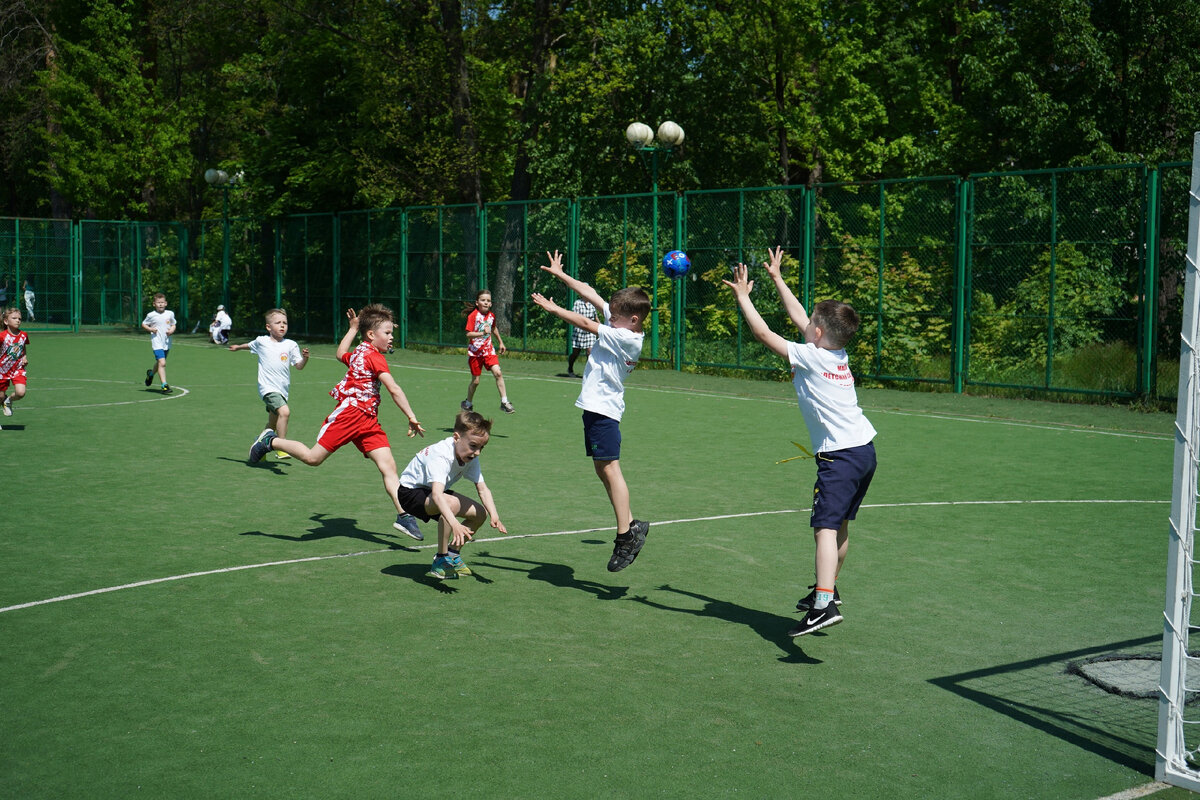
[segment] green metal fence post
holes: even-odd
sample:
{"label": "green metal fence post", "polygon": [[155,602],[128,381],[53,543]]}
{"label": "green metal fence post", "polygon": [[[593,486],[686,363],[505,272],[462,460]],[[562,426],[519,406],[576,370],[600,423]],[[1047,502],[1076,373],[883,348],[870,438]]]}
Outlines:
{"label": "green metal fence post", "polygon": [[276,220],[273,224],[274,239],[273,272],[275,293],[275,307],[284,308],[282,299],[283,293],[283,252],[282,233],[281,229],[282,221]]}
{"label": "green metal fence post", "polygon": [[70,241],[71,305],[72,333],[80,331],[82,311],[82,265],[79,230],[79,223],[72,221],[70,228]]}
{"label": "green metal fence post", "polygon": [[803,243],[801,256],[799,296],[803,305],[807,308],[811,308],[811,304],[815,267],[816,229],[816,215],[815,188],[805,187],[801,196],[802,202],[801,239]]}
{"label": "green metal fence post", "polygon": [[[478,237],[477,245],[478,251],[477,263],[478,285],[481,289],[488,286],[488,275],[487,252],[488,245],[487,232],[488,217],[486,205],[480,204],[476,209]],[[439,237],[439,251],[441,246],[441,241]]]}
{"label": "green metal fence post", "polygon": [[342,307],[341,288],[340,230],[340,216],[334,213],[331,220],[332,246],[331,270],[332,274],[332,284],[331,291],[333,308],[332,309],[336,339],[342,335],[341,326],[343,317],[340,311]]}
{"label": "green metal fence post", "polygon": [[1055,331],[1056,285],[1058,226],[1058,172],[1051,172],[1051,218],[1048,310],[1047,329],[1047,345],[1044,388],[1050,388],[1053,384],[1053,367],[1055,343],[1054,338]]}
{"label": "green metal fence post", "polygon": [[874,368],[876,375],[882,373],[883,330],[884,324],[884,287],[886,240],[886,182],[880,182],[878,189],[878,207],[879,211],[878,236],[877,285],[877,307],[876,340],[874,364]]}
{"label": "green metal fence post", "polygon": [[[672,320],[673,336],[673,366],[676,371],[682,371],[682,351],[684,336],[684,314],[686,290],[686,276],[682,276],[674,281],[673,294],[674,299]],[[674,234],[675,248],[685,250],[683,235],[684,196],[680,193],[675,193],[674,198],[675,227]],[[657,253],[655,253],[656,262],[652,265],[657,273]],[[743,231],[739,226],[739,240]],[[739,199],[743,196],[744,192],[739,192]]]}
{"label": "green metal fence post", "polygon": [[188,232],[186,226],[177,223],[171,226],[177,233],[177,253],[180,288],[180,298],[179,307],[185,327],[190,320],[188,297]]}
{"label": "green metal fence post", "polygon": [[409,313],[408,308],[408,237],[409,237],[407,212],[402,209],[400,213],[400,226],[401,230],[400,245],[400,262],[399,266],[400,276],[399,294],[400,298],[400,348],[404,350],[407,346]]}
{"label": "green metal fence post", "polygon": [[1160,184],[1158,167],[1149,168],[1145,183],[1144,210],[1143,218],[1145,230],[1143,268],[1140,309],[1140,341],[1137,350],[1138,363],[1137,392],[1143,398],[1154,396],[1157,392],[1155,348],[1157,324],[1157,304],[1159,217],[1159,200]]}
{"label": "green metal fence post", "polygon": [[956,197],[953,298],[951,382],[955,393],[964,392],[966,357],[966,340],[968,315],[967,268],[969,253],[969,233],[968,213],[972,183],[956,178]]}

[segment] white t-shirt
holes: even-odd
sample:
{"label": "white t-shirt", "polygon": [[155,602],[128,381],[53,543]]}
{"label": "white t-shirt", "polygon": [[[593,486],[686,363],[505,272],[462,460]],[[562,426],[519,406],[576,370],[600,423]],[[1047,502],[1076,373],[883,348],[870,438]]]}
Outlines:
{"label": "white t-shirt", "polygon": [[223,310],[218,310],[215,315],[215,320],[219,329],[230,329],[232,326],[232,321],[228,314]]}
{"label": "white t-shirt", "polygon": [[596,343],[592,348],[584,372],[581,392],[575,403],[578,408],[600,414],[619,421],[622,417],[625,406],[623,394],[625,377],[637,366],[645,334],[626,329],[611,327],[611,312],[608,304],[604,303],[601,309],[606,323],[599,326]]}
{"label": "white t-shirt", "polygon": [[452,436],[424,448],[409,462],[400,477],[401,485],[408,488],[431,488],[434,481],[443,484],[443,488],[447,489],[460,478],[464,477],[472,483],[477,484],[483,481],[480,461],[478,457],[463,464],[459,463],[454,453],[454,437]]}
{"label": "white t-shirt", "polygon": [[167,331],[177,323],[172,310],[161,312],[150,310],[143,321],[143,325],[155,329],[151,342],[153,350],[169,350],[171,341]]}
{"label": "white t-shirt", "polygon": [[788,342],[788,354],[799,405],[809,431],[813,453],[839,450],[869,444],[876,435],[876,431],[858,406],[853,376],[848,365],[848,357],[845,349],[833,351],[824,349],[808,343]]}
{"label": "white t-shirt", "polygon": [[249,343],[249,349],[258,356],[258,389],[261,397],[265,397],[268,393],[277,392],[287,399],[290,383],[290,367],[303,364],[303,357],[297,344],[292,340],[286,338],[278,342],[268,335],[261,335]]}

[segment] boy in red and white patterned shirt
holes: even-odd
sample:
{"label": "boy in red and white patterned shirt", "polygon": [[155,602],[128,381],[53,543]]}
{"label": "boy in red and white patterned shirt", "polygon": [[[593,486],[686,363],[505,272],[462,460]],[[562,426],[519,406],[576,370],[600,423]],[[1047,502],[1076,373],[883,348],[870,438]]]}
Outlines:
{"label": "boy in red and white patterned shirt", "polygon": [[[26,393],[26,350],[28,335],[20,329],[22,318],[20,310],[14,306],[0,311],[0,322],[4,326],[0,336],[0,394],[3,398],[2,408],[4,416],[12,416],[12,403],[23,398]],[[7,395],[8,386],[11,381],[14,392],[12,396]]]}
{"label": "boy in red and white patterned shirt", "polygon": [[[348,309],[349,329],[337,347],[337,358],[348,366],[347,374],[330,392],[337,402],[337,406],[326,419],[319,433],[317,442],[311,449],[301,442],[278,437],[272,429],[264,430],[251,447],[249,461],[256,464],[272,449],[287,453],[306,464],[316,467],[341,446],[351,442],[368,458],[374,462],[382,475],[384,487],[399,515],[404,513],[398,499],[399,477],[388,439],[378,420],[378,410],[381,398],[380,385],[386,388],[396,405],[408,418],[408,437],[424,436],[425,431],[418,421],[405,395],[391,374],[384,355],[392,346],[394,335],[394,318],[391,310],[379,303],[363,307],[360,315]],[[351,352],[350,347],[361,327],[364,340]]]}

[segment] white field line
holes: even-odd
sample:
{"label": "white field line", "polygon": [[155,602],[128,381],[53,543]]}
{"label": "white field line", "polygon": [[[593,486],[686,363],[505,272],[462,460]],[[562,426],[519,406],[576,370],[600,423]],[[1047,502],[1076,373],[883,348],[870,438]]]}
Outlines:
{"label": "white field line", "polygon": [[[385,553],[399,552],[392,547],[372,550],[241,565],[150,579],[23,603],[0,608],[0,614],[45,605],[130,589],[189,579],[270,567],[307,563]],[[1026,505],[1049,504],[1168,504],[1167,500],[1105,500],[1014,500],[946,501],[876,504],[863,504],[864,508],[929,507],[966,505]],[[751,517],[803,513],[812,509],[782,509],[660,521],[652,523],[656,527],[674,524],[704,522]],[[604,532],[614,529],[610,526],[602,527],[480,538],[473,540],[475,544],[522,539]],[[414,545],[405,549],[429,549],[436,545]]]}
{"label": "white field line", "polygon": [[[1167,441],[1173,441],[1173,436],[1164,434],[1132,433],[1065,424],[1042,424],[995,418],[983,418],[931,412],[926,413],[898,411],[867,406],[866,409],[873,413],[962,422],[997,425],[1120,437]],[[690,396],[739,401],[763,402],[782,405],[794,405],[796,401],[786,397],[775,398],[759,396],[743,396],[718,392],[639,386],[635,383],[626,388],[630,391]],[[510,380],[578,384],[577,380],[549,376],[509,375]],[[396,366],[409,370],[445,373],[457,375],[463,370],[447,367],[415,365],[397,362]],[[99,407],[128,404],[132,402],[148,402],[144,400],[85,405],[51,406],[41,408],[76,408]],[[184,342],[176,346],[208,349],[212,345]],[[337,361],[330,356],[313,355],[310,359]],[[143,341],[143,337],[128,336],[129,341]],[[23,407],[33,410],[40,408],[29,404]],[[57,379],[62,380],[83,380],[79,379]],[[172,399],[165,397],[156,399]]]}
{"label": "white field line", "polygon": [[1168,784],[1160,782],[1152,782],[1141,786],[1135,787],[1107,796],[1097,799],[1100,800],[1134,800],[1171,788]]}

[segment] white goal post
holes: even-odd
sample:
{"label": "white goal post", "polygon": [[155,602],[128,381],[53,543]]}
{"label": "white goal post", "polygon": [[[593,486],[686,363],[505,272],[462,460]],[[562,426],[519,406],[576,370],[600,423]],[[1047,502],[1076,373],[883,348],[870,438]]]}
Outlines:
{"label": "white goal post", "polygon": [[1189,709],[1187,699],[1200,691],[1200,655],[1189,655],[1189,634],[1200,627],[1193,619],[1196,515],[1200,461],[1200,311],[1200,288],[1197,283],[1200,260],[1200,133],[1194,134],[1186,259],[1186,283],[1183,312],[1175,440],[1174,473],[1167,572],[1164,633],[1160,683],[1159,721],[1156,752],[1156,779],[1200,792],[1200,702]]}

